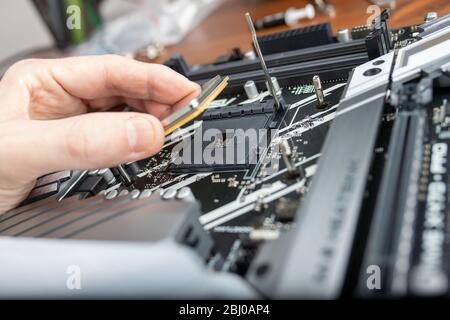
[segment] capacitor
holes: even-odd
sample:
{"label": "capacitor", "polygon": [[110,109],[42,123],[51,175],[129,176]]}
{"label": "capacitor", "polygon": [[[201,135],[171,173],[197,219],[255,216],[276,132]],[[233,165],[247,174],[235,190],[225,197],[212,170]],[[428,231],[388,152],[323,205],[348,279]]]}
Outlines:
{"label": "capacitor", "polygon": [[248,99],[254,99],[258,97],[259,95],[259,93],[256,85],[254,81],[252,80],[248,80],[244,85],[244,89]]}
{"label": "capacitor", "polygon": [[[280,86],[276,77],[271,77],[271,81],[276,94],[279,95],[281,94],[281,90]],[[266,80],[266,86],[269,91],[270,91],[270,89]]]}
{"label": "capacitor", "polygon": [[110,168],[104,168],[106,169],[102,169],[98,170],[98,175],[102,175],[105,181],[109,184],[114,184],[116,181],[116,179],[113,173]]}
{"label": "capacitor", "polygon": [[245,52],[244,55],[244,59],[247,60],[256,60],[256,55],[254,51],[252,50]]}
{"label": "capacitor", "polygon": [[116,189],[109,191],[106,195],[106,199],[109,200],[111,200],[117,197],[118,195],[118,191]]}
{"label": "capacitor", "polygon": [[140,168],[138,163],[136,160],[135,162],[127,163],[125,167],[125,168],[131,175],[135,176],[140,173]]}
{"label": "capacitor", "polygon": [[339,29],[337,34],[337,38],[339,42],[344,42],[342,43],[348,42],[352,40],[351,38],[351,34],[348,28],[343,28]]}

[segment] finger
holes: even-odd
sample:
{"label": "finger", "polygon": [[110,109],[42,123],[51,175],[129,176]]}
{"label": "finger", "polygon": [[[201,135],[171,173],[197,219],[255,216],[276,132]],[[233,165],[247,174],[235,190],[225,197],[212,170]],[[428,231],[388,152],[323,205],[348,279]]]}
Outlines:
{"label": "finger", "polygon": [[[200,86],[197,89],[173,105],[162,104],[155,101],[144,101],[140,100],[144,105],[144,110],[161,120],[165,118],[175,111],[185,106],[192,100],[198,96],[200,92]],[[143,110],[140,105],[138,110]],[[134,104],[129,104],[132,105]]]}
{"label": "finger", "polygon": [[161,120],[168,116],[176,110],[186,105],[193,99],[198,95],[199,91],[194,91],[189,95],[185,97],[174,105],[165,104],[156,101],[135,99],[130,98],[114,97],[101,98],[93,100],[87,101],[85,102],[91,109],[100,110],[106,110],[115,106],[123,105],[127,105],[136,110],[150,113],[156,117]]}
{"label": "finger", "polygon": [[159,119],[162,120],[173,112],[174,108],[169,105],[152,101],[147,101],[136,99],[125,98],[117,97],[112,97],[108,98],[103,98],[94,100],[87,102],[91,110],[100,111],[105,111],[114,107],[115,106],[128,106],[137,111],[147,112]]}
{"label": "finger", "polygon": [[[99,57],[84,57],[50,60],[24,60],[16,64],[8,70],[0,84],[0,96],[5,95],[2,100],[7,102],[6,106],[10,106],[0,115],[0,119],[20,119],[25,115],[31,119],[58,119],[85,113],[88,107],[95,110],[103,110],[117,106],[127,99],[134,102],[130,105],[138,110],[152,113],[154,108],[157,116],[166,115],[170,113],[165,105],[170,106],[183,104],[199,95],[200,87],[167,67],[160,65],[143,63],[117,56],[101,56]],[[30,104],[28,108],[19,107]],[[164,110],[159,110],[162,105]]]}
{"label": "finger", "polygon": [[72,95],[84,99],[94,99],[115,96],[146,100],[153,100],[162,103],[172,105],[200,89],[198,85],[164,65],[145,63],[114,55],[107,56],[79,57],[60,59],[48,66],[56,82]]}
{"label": "finger", "polygon": [[92,113],[59,120],[41,121],[12,121],[2,124],[0,131],[2,137],[0,144],[1,149],[10,151],[0,154],[0,167],[4,169],[11,168],[22,168],[20,174],[24,180],[34,178],[43,174],[66,169],[87,169],[109,167],[122,163],[139,160],[152,155],[159,151],[164,141],[163,129],[159,121],[152,116],[147,114],[122,112],[123,113]]}
{"label": "finger", "polygon": [[111,97],[99,98],[100,99],[88,100],[84,101],[85,104],[89,106],[90,109],[101,110],[105,110],[113,108],[121,105],[124,104],[124,100],[122,97],[112,96]]}
{"label": "finger", "polygon": [[162,104],[155,102],[148,102],[146,103],[145,104],[145,109],[148,113],[152,114],[156,117],[161,120],[165,118],[170,115],[173,111],[174,109],[170,106],[163,104]]}
{"label": "finger", "polygon": [[148,112],[156,117],[161,120],[168,116],[175,111],[185,106],[192,100],[198,96],[201,91],[199,85],[198,88],[183,98],[179,101],[172,105],[150,100],[143,100],[127,98],[123,99],[126,104],[137,110],[144,111]]}
{"label": "finger", "polygon": [[124,99],[124,103],[128,106],[135,110],[149,113],[161,120],[169,114],[171,113],[172,107],[172,106],[166,104],[160,103],[153,101],[147,101],[136,99]]}

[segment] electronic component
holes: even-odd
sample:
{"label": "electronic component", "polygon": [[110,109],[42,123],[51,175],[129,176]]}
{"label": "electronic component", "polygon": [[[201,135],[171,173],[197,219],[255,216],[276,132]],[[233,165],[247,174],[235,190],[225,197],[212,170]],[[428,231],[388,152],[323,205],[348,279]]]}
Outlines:
{"label": "electronic component", "polygon": [[217,75],[216,77],[205,83],[202,88],[202,91],[198,97],[192,101],[186,106],[176,111],[163,120],[162,121],[166,136],[185,124],[193,120],[199,116],[208,106],[211,101],[215,99],[226,86],[228,82],[228,77],[223,78]]}
{"label": "electronic component", "polygon": [[67,170],[65,171],[57,172],[46,175],[38,178],[34,187],[27,199],[22,203],[24,204],[40,200],[40,199],[48,197],[57,194],[61,189],[61,184],[66,183],[73,176],[72,171]]}
{"label": "electronic component", "polygon": [[370,26],[364,25],[360,26],[354,27],[351,29],[351,38],[355,40],[362,39],[364,39],[369,35],[370,31]]}
{"label": "electronic component", "polygon": [[[294,72],[304,72],[302,67],[307,62],[314,65],[315,68],[328,70],[330,68],[329,64],[324,68],[323,64],[330,60],[334,61],[337,67],[348,62],[352,65],[357,65],[367,61],[367,49],[364,41],[365,36],[362,35],[358,37],[352,33],[352,38],[357,39],[347,43],[331,42],[329,44],[301,49],[297,49],[287,52],[281,52],[265,55],[265,60],[268,67],[277,72],[288,77]],[[232,78],[230,84],[238,82],[234,78],[243,73],[242,85],[250,79],[256,81],[260,80],[254,77],[255,73],[251,74],[247,73],[261,70],[261,65],[258,59],[244,59],[239,61],[234,61],[229,63],[216,65],[212,64],[203,65],[197,68],[192,68],[187,75],[190,79],[201,82],[218,74],[223,75],[228,75]],[[261,73],[261,80],[264,80],[264,75]],[[254,56],[255,54],[253,50],[249,52]]]}
{"label": "electronic component", "polygon": [[389,17],[389,10],[385,9],[382,13],[373,20],[370,28],[370,32],[365,41],[366,41],[367,51],[370,59],[374,59],[389,52],[392,47],[391,33],[389,29],[387,24]]}
{"label": "electronic component", "polygon": [[248,99],[254,99],[258,97],[259,95],[259,93],[256,85],[254,81],[252,80],[248,80],[244,85],[244,89]]}
{"label": "electronic component", "polygon": [[189,72],[189,68],[186,62],[181,54],[177,53],[174,53],[170,58],[170,59],[165,62],[165,65],[169,67],[179,73],[185,76],[187,76]]}
{"label": "electronic component", "polygon": [[23,203],[26,203],[39,200],[48,197],[57,193],[58,193],[59,189],[59,182],[52,182],[54,183],[44,185],[33,189],[29,195],[28,199]]}
{"label": "electronic component", "polygon": [[[242,105],[230,106],[223,109],[210,108],[202,116],[203,123],[192,136],[187,138],[179,145],[182,152],[173,158],[170,167],[171,173],[201,172],[205,172],[231,170],[240,170],[248,168],[252,164],[257,164],[257,150],[259,143],[263,139],[270,139],[265,131],[261,131],[261,129],[268,129],[274,120],[274,100],[270,99],[262,102],[256,102]],[[196,152],[196,143],[200,143],[202,147],[203,152],[211,155],[212,159],[208,160],[203,157]],[[194,140],[206,132],[214,132],[218,135],[209,138],[211,140]],[[210,163],[213,159],[215,163]]]}
{"label": "electronic component", "polygon": [[337,34],[337,38],[339,42],[348,42],[352,40],[351,38],[351,34],[348,28],[343,28],[339,29]]}
{"label": "electronic component", "polygon": [[275,212],[276,217],[277,221],[284,223],[288,223],[292,222],[295,217],[295,212],[299,205],[298,201],[295,200],[297,199],[290,199],[282,197],[275,204],[274,212]]}
{"label": "electronic component", "polygon": [[117,168],[118,175],[120,176],[123,182],[126,186],[130,186],[133,184],[133,180],[125,169],[123,165],[118,165]]}
{"label": "electronic component", "polygon": [[233,48],[230,53],[226,54],[223,55],[217,58],[212,64],[214,65],[218,65],[231,62],[234,61],[238,61],[243,59],[244,57],[244,52],[243,54],[240,48]]}
{"label": "electronic component", "polygon": [[258,37],[258,42],[261,48],[261,52],[265,55],[302,49],[334,43],[332,35],[330,23],[324,23],[320,24],[292,29]]}
{"label": "electronic component", "polygon": [[91,195],[95,195],[105,189],[106,185],[107,185],[106,182],[102,176],[96,175],[91,175],[84,179],[83,181],[77,189],[77,192],[84,193],[88,193]]}
{"label": "electronic component", "polygon": [[58,181],[59,182],[63,182],[71,178],[71,172],[70,170],[66,170],[66,171],[57,172],[40,177],[36,182],[35,187],[39,187],[47,185]]}
{"label": "electronic component", "polygon": [[111,169],[107,168],[103,168],[105,169],[101,169],[98,171],[98,175],[102,175],[107,184],[109,184],[110,185],[115,183],[116,181],[116,179]]}

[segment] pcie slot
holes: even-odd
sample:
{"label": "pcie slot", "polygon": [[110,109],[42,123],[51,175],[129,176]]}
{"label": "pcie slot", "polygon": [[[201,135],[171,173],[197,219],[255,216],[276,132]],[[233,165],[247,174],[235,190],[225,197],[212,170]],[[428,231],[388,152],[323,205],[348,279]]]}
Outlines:
{"label": "pcie slot", "polygon": [[[269,68],[270,75],[276,77],[280,80],[294,76],[298,78],[302,76],[325,72],[331,72],[346,69],[350,70],[350,69],[367,61],[368,58],[366,53],[359,53],[340,57],[336,57],[308,62],[299,63],[271,68]],[[229,85],[230,87],[243,85],[249,78],[256,82],[260,82],[264,81],[264,72],[261,70],[252,71],[230,75]]]}
{"label": "pcie slot", "polygon": [[[268,67],[271,68],[311,61],[355,54],[367,54],[364,40],[354,40],[347,43],[338,43],[315,47],[268,55],[264,57]],[[190,79],[196,81],[211,78],[218,74],[223,76],[226,75],[230,75],[258,70],[260,69],[260,64],[258,60],[245,60],[230,62],[218,65],[209,65],[203,66],[198,69],[191,70],[187,75]]]}

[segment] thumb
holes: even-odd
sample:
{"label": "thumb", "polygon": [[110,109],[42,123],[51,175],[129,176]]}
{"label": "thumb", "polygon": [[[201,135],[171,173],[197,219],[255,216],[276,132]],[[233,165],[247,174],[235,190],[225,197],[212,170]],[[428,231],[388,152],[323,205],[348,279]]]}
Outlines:
{"label": "thumb", "polygon": [[159,151],[163,144],[164,138],[163,128],[159,120],[148,114],[138,113],[127,113],[104,112],[100,113],[92,113],[58,120],[36,121],[30,120],[26,121],[20,120],[0,123],[0,146],[1,150],[9,150],[0,156],[0,171],[9,168],[21,168],[15,172],[0,172],[1,177],[8,176],[24,183],[41,175],[48,173],[66,169],[88,169],[108,167],[145,158],[154,154]]}

